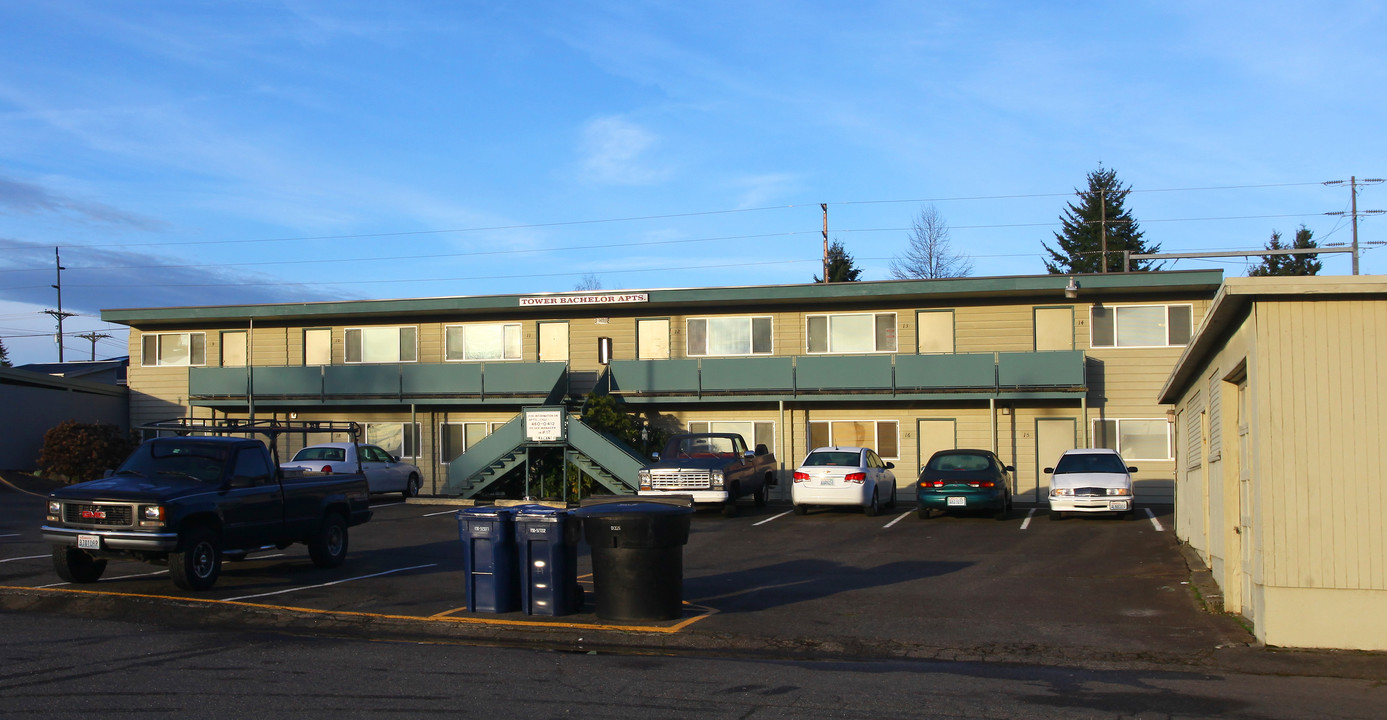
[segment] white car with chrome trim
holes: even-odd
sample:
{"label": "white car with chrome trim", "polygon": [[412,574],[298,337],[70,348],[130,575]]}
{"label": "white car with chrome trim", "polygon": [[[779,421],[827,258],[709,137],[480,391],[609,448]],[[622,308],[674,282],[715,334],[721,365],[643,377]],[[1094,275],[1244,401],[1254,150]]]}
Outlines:
{"label": "white car with chrome trim", "polygon": [[1138,471],[1137,467],[1127,465],[1115,450],[1103,448],[1065,450],[1055,467],[1046,467],[1043,471],[1051,476],[1049,495],[1050,519],[1061,520],[1065,513],[1119,513],[1130,517],[1135,509],[1132,475]]}

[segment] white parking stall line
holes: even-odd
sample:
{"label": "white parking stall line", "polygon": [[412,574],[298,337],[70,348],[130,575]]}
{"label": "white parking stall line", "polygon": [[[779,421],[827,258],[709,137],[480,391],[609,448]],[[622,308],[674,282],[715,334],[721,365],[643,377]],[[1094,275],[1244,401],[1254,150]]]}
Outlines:
{"label": "white parking stall line", "polygon": [[422,516],[423,517],[431,517],[441,515],[452,514],[456,514],[460,510],[448,510],[444,511],[429,513]]}
{"label": "white parking stall line", "polygon": [[1160,522],[1156,518],[1151,509],[1146,508],[1144,509],[1156,531],[1163,532],[1164,528]]}
{"label": "white parking stall line", "polygon": [[900,522],[900,521],[914,512],[915,511],[907,511],[894,519],[890,522],[883,526],[883,529],[887,529]]}
{"label": "white parking stall line", "polygon": [[775,520],[790,514],[794,511],[787,511],[779,514],[753,524],[753,527],[768,523]]}
{"label": "white parking stall line", "polygon": [[0,559],[0,563],[15,561],[36,559],[45,558],[50,558],[51,555],[44,554],[46,555],[29,556],[19,557]]}
{"label": "white parking stall line", "polygon": [[403,501],[396,501],[398,502],[384,503],[370,506],[373,510],[375,509],[400,505],[407,504]]}
{"label": "white parking stall line", "polygon": [[435,567],[437,563],[428,564],[395,569],[369,575],[350,578],[314,585],[290,588],[272,592],[221,599],[225,602],[232,602],[277,595],[304,590],[326,587],[362,579],[366,579],[419,569]]}
{"label": "white parking stall line", "polygon": [[19,533],[10,533],[8,534],[0,534],[0,538],[17,537],[21,536],[20,535]]}
{"label": "white parking stall line", "polygon": [[1026,517],[1023,521],[1020,527],[1021,530],[1025,530],[1028,529],[1030,522],[1037,512],[1037,508],[1031,508],[1028,513]]}

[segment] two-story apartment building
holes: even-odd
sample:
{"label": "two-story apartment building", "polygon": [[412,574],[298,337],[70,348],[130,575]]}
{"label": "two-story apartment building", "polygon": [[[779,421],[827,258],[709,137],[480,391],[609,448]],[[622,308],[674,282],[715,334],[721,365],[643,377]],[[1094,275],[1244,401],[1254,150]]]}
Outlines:
{"label": "two-story apartment building", "polygon": [[355,420],[366,424],[367,439],[419,465],[427,494],[467,494],[462,458],[530,406],[568,404],[573,410],[587,393],[610,394],[665,423],[693,430],[740,431],[751,445],[766,444],[789,470],[814,446],[869,445],[894,465],[906,493],[920,465],[936,450],[955,447],[991,448],[1014,467],[1017,502],[1044,502],[1044,468],[1073,446],[1114,446],[1139,469],[1137,502],[1172,503],[1174,464],[1169,410],[1155,399],[1223,280],[1220,270],[1064,276],[1030,276],[251,305],[105,310],[102,319],[130,326],[132,424],[186,416]]}

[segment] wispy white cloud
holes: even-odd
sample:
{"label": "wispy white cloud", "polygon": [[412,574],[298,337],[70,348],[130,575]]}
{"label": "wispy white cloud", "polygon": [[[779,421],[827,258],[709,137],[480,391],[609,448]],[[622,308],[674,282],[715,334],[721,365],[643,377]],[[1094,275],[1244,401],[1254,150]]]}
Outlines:
{"label": "wispy white cloud", "polygon": [[583,128],[579,151],[582,157],[582,167],[584,178],[589,181],[604,184],[636,186],[657,184],[673,175],[671,169],[661,167],[650,157],[659,139],[645,127],[619,116],[609,116],[592,120]]}

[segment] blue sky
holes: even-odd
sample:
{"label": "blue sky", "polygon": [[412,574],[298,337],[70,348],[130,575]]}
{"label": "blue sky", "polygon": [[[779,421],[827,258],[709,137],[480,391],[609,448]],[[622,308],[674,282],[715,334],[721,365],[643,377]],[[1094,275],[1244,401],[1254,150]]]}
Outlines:
{"label": "blue sky", "polygon": [[[1347,189],[1324,181],[1387,176],[1385,54],[1387,6],[1379,2],[440,2],[189,2],[9,0],[0,5],[0,334],[15,364],[54,361],[54,246],[61,251],[67,359],[88,359],[93,345],[72,333],[105,332],[96,356],[123,355],[125,332],[98,320],[102,308],[571,291],[590,274],[606,289],[798,283],[819,274],[824,202],[832,239],[842,241],[868,279],[885,279],[920,209],[934,204],[979,276],[1044,273],[1040,256],[1074,191],[1099,164],[1116,170],[1146,238],[1166,252],[1261,248],[1275,228],[1288,238],[1304,223],[1323,244],[1349,241]],[[1359,210],[1387,209],[1387,184],[1360,191]],[[1176,262],[1175,266],[1245,274],[1241,260]],[[1361,271],[1387,271],[1387,249],[1368,245]],[[1381,242],[1384,217],[1360,220],[1360,241]],[[1349,274],[1348,255],[1324,255],[1324,274]]]}

